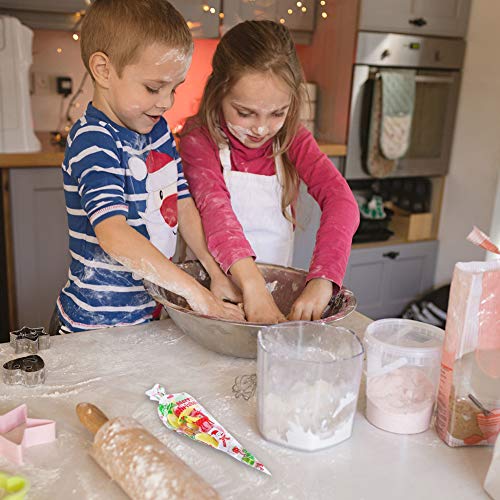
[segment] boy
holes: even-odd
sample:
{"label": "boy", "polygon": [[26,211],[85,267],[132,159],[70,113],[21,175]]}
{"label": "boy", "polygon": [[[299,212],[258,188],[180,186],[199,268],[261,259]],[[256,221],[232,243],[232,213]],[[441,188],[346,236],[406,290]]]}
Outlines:
{"label": "boy", "polygon": [[[56,301],[61,333],[114,326],[139,324],[151,320],[156,304],[142,286],[142,277],[184,297],[193,310],[209,315],[238,320],[243,319],[240,309],[221,300],[224,296],[233,301],[241,301],[240,294],[220,269],[207,250],[199,215],[189,193],[173,138],[162,114],[173,106],[175,90],[184,80],[191,61],[193,45],[191,35],[184,19],[167,1],[158,0],[95,0],[84,18],[81,34],[82,59],[94,83],[93,99],[82,118],[73,127],[68,138],[63,171],[69,230],[71,261],[68,280]],[[172,263],[178,229],[212,278],[212,293]]]}

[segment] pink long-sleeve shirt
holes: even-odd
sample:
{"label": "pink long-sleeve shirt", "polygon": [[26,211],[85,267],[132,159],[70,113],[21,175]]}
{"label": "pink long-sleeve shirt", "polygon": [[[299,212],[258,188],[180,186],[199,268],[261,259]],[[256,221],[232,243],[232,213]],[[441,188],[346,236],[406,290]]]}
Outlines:
{"label": "pink long-sleeve shirt", "polygon": [[[309,193],[319,205],[322,212],[320,225],[307,279],[325,278],[341,286],[349,258],[352,240],[359,223],[359,209],[348,184],[326,155],[321,152],[311,133],[302,126],[293,140],[288,152],[290,160],[296,167],[300,178],[306,185]],[[243,229],[232,209],[230,196],[225,183],[217,145],[206,129],[199,127],[190,128],[189,123],[187,132],[181,137],[180,148],[184,171],[193,197],[200,213],[210,252],[226,273],[234,263],[243,258],[256,256],[244,234]],[[275,163],[272,157],[272,139],[257,149],[247,148],[224,127],[231,153],[232,170],[270,176],[275,174]]]}

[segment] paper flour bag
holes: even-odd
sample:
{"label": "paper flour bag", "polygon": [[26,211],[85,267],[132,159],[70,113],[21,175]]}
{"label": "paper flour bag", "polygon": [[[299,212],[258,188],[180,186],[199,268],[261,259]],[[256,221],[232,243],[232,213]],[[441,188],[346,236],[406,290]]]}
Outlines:
{"label": "paper flour bag", "polygon": [[[495,443],[500,430],[500,260],[489,262],[456,263],[451,286],[445,337],[441,367],[441,374],[438,398],[438,415],[436,425],[439,436],[450,446],[486,445]],[[470,240],[486,249],[500,253],[487,236],[476,229],[469,236]]]}

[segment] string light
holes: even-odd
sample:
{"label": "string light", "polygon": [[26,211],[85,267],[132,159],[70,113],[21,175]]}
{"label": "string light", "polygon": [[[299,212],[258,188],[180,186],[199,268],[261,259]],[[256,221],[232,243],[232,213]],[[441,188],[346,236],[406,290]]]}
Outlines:
{"label": "string light", "polygon": [[299,6],[299,8],[303,6],[301,5],[303,5],[301,1],[298,1],[296,4],[298,8]]}
{"label": "string light", "polygon": [[286,22],[284,18],[280,18],[279,22],[282,24],[286,24],[284,23]]}
{"label": "string light", "polygon": [[210,9],[209,5],[203,5],[203,7],[202,7],[205,12],[208,12]]}
{"label": "string light", "polygon": [[305,13],[307,10],[307,9],[304,5],[301,9],[301,11]]}
{"label": "string light", "polygon": [[293,10],[292,9],[288,9],[288,11],[287,11],[289,15],[292,15],[293,14]]}
{"label": "string light", "polygon": [[219,13],[219,18],[222,19],[224,19],[224,13],[222,12]]}
{"label": "string light", "polygon": [[79,39],[79,35],[77,33],[73,33],[72,38],[74,39],[72,40],[78,41]]}
{"label": "string light", "polygon": [[215,14],[216,10],[214,7],[211,7],[210,9],[210,13],[213,14]]}
{"label": "string light", "polygon": [[321,14],[321,16],[323,19],[327,19],[328,15],[328,14],[325,9],[326,9],[326,4],[327,4],[326,0],[321,0],[320,2],[321,10],[322,8]]}
{"label": "string light", "polygon": [[62,48],[58,47],[56,50],[58,54],[61,54],[63,52]]}

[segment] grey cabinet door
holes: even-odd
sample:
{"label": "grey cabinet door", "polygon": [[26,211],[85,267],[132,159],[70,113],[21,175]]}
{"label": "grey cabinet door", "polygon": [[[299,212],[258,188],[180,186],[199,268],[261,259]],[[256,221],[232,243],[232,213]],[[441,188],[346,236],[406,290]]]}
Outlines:
{"label": "grey cabinet door", "polygon": [[213,0],[209,1],[203,0],[170,0],[170,2],[183,16],[186,20],[190,28],[192,33],[195,38],[219,38],[219,16],[221,4],[220,0]]}
{"label": "grey cabinet door", "polygon": [[[316,2],[312,0],[304,0],[301,2],[290,0],[254,0],[250,1],[242,0],[226,1],[223,8],[224,12],[223,30],[226,31],[240,22],[247,20],[272,20],[278,22],[284,22],[287,27],[291,30],[297,43],[310,43],[310,34],[314,31],[315,23]],[[309,37],[305,35],[301,36],[300,32],[308,33]],[[296,5],[298,3],[302,4],[300,8]]]}
{"label": "grey cabinet door", "polygon": [[[315,23],[316,1],[308,0],[303,0],[302,2],[298,2],[295,0],[278,0],[277,2],[276,21],[284,20],[286,25],[290,30],[305,31],[313,31],[315,27]],[[297,7],[297,3],[301,3],[301,7]]]}
{"label": "grey cabinet door", "polygon": [[471,1],[467,0],[362,0],[360,14],[359,27],[362,30],[443,36],[456,37],[466,37]]}
{"label": "grey cabinet door", "polygon": [[34,327],[39,326],[47,327],[59,292],[67,279],[69,263],[68,240],[68,233],[62,176],[60,168],[25,168],[10,170],[10,185],[16,292],[18,320],[18,327],[25,325]]}
{"label": "grey cabinet door", "polygon": [[344,283],[346,287],[353,291],[358,301],[358,311],[374,319],[399,316],[407,304],[432,288],[437,255],[438,241],[430,241],[373,248],[353,249],[351,255]]}

